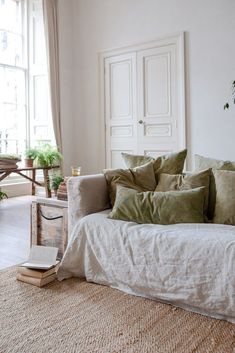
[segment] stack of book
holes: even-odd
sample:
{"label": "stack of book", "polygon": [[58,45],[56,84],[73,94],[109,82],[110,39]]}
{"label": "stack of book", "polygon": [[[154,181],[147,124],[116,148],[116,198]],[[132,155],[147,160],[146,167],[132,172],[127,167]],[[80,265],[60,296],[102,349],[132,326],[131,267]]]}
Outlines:
{"label": "stack of book", "polygon": [[67,179],[65,179],[59,186],[58,190],[57,191],[57,199],[61,200],[66,201],[68,200],[67,191]]}
{"label": "stack of book", "polygon": [[30,284],[41,287],[55,280],[57,271],[60,263],[56,259],[58,252],[58,248],[53,247],[37,246],[33,245],[30,250],[29,259],[18,267],[17,272],[17,277],[16,275],[17,280]]}
{"label": "stack of book", "polygon": [[56,265],[48,270],[32,269],[25,267],[19,266],[17,269],[17,277],[16,275],[17,280],[30,284],[40,287],[42,287],[47,284],[55,280],[56,276],[56,273],[58,269],[59,264]]}
{"label": "stack of book", "polygon": [[21,160],[19,156],[15,155],[8,155],[0,154],[0,169],[6,170],[7,169],[14,169],[18,168],[17,163],[18,162]]}

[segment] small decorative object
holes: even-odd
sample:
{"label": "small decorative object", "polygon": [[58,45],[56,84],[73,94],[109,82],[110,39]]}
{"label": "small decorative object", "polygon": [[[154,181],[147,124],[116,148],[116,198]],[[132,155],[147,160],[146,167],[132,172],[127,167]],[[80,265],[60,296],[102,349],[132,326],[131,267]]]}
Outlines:
{"label": "small decorative object", "polygon": [[81,167],[73,167],[72,165],[71,170],[72,176],[79,176],[81,173]]}
{"label": "small decorative object", "polygon": [[1,191],[1,188],[0,191],[0,201],[4,199],[8,198],[7,194]]}
{"label": "small decorative object", "polygon": [[38,155],[39,152],[38,149],[34,148],[28,148],[25,152],[25,166],[28,167],[33,167],[33,162]]}
{"label": "small decorative object", "polygon": [[54,166],[58,165],[59,166],[63,158],[62,154],[58,151],[57,147],[54,147],[49,144],[44,144],[39,150],[38,148],[38,152],[37,156],[34,161],[34,166],[38,166],[45,167]]}
{"label": "small decorative object", "polygon": [[[232,99],[234,105],[235,103],[235,79],[232,83]],[[227,102],[226,104],[225,102],[224,109],[225,110],[230,108],[230,104]]]}
{"label": "small decorative object", "polygon": [[63,182],[61,183],[60,183],[57,193],[57,199],[60,200],[66,201],[68,200],[67,189],[67,182],[69,178],[67,177],[65,177]]}
{"label": "small decorative object", "polygon": [[64,177],[59,173],[53,173],[51,177],[50,178],[50,186],[53,191],[54,191],[55,195],[57,195],[57,191],[60,185],[64,180]]}

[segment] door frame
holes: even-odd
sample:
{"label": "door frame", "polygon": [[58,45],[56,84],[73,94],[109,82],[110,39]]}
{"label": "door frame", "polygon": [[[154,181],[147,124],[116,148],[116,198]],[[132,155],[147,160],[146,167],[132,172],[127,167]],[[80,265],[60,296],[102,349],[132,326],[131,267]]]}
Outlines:
{"label": "door frame", "polygon": [[153,40],[139,44],[135,44],[123,47],[115,48],[107,50],[102,51],[98,53],[99,67],[99,111],[100,133],[100,147],[101,154],[99,162],[99,166],[100,170],[106,167],[106,136],[105,113],[105,59],[115,55],[120,55],[132,52],[136,52],[141,50],[150,49],[159,46],[164,46],[172,44],[176,46],[177,59],[178,71],[180,75],[178,79],[179,97],[179,143],[180,149],[186,148],[186,118],[185,95],[185,47],[184,31],[171,35],[163,38],[163,37]]}

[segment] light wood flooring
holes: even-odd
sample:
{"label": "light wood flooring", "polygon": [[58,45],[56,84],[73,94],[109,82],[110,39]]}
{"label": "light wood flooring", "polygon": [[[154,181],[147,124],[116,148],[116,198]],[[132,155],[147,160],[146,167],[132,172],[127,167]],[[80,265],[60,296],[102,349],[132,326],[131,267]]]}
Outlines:
{"label": "light wood flooring", "polygon": [[0,269],[15,265],[20,263],[27,259],[28,254],[30,245],[30,205],[32,201],[35,197],[31,196],[22,196],[20,197],[10,198],[1,202],[0,203]]}

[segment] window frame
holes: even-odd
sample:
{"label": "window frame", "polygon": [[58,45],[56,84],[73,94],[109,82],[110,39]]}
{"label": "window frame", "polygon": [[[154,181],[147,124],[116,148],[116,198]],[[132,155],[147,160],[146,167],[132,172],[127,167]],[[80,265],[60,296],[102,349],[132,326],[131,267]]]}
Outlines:
{"label": "window frame", "polygon": [[[34,14],[37,10],[37,6],[42,6],[42,0],[15,0],[20,2],[22,7],[21,19],[22,23],[22,66],[17,65],[6,64],[0,63],[0,67],[7,67],[11,69],[18,70],[24,72],[25,84],[25,100],[24,104],[25,114],[25,138],[26,136],[25,147],[26,149],[31,147],[32,141],[35,142],[32,138],[33,121],[31,120],[35,119],[35,104],[36,100],[35,98],[34,83],[33,81],[35,76],[34,75],[33,54],[35,42],[33,42],[33,38],[34,34],[33,29],[33,18]],[[16,174],[12,174],[0,183],[0,187],[4,187],[5,185],[18,184],[24,184],[29,183],[24,179]],[[51,123],[48,119],[48,128],[52,127],[53,130],[50,105],[50,101],[48,101],[48,116],[51,121]],[[47,63],[44,63],[42,73],[48,81]],[[53,131],[52,132],[50,141],[53,143]],[[25,156],[21,155],[22,162]],[[39,174],[39,178],[41,177],[41,173],[37,173]]]}

